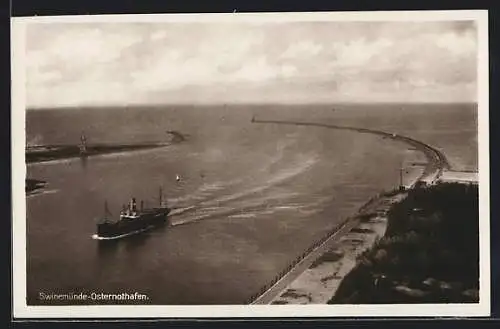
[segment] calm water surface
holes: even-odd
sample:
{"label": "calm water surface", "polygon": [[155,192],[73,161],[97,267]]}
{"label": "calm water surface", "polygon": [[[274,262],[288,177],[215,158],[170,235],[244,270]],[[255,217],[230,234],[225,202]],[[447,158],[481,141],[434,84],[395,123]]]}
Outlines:
{"label": "calm water surface", "polygon": [[[208,108],[182,107],[110,109],[34,110],[27,113],[27,144],[52,144],[77,143],[83,130],[91,143],[125,143],[163,140],[168,138],[165,130],[177,130],[189,136],[185,142],[160,149],[93,157],[84,162],[78,159],[28,165],[28,177],[49,181],[49,186],[45,193],[27,197],[27,288],[29,304],[40,304],[38,293],[99,292],[111,293],[136,292],[147,294],[152,304],[238,304],[244,302],[315,241],[356,210],[371,196],[398,183],[398,169],[401,164],[424,160],[422,155],[402,144],[366,134],[318,128],[249,123],[251,117],[341,124],[393,131],[420,139],[445,151],[456,169],[476,169],[477,161],[475,105],[364,107],[348,106],[328,107],[214,107]],[[160,184],[169,204],[180,211],[172,217],[173,227],[110,243],[101,243],[90,238],[95,230],[95,219],[102,216],[105,199],[115,216],[132,195],[154,206]],[[178,173],[182,178],[181,183],[174,180]]]}

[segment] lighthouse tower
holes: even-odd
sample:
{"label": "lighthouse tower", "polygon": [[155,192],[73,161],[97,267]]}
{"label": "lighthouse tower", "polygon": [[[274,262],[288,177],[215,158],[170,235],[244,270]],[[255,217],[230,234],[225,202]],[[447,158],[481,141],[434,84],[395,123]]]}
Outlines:
{"label": "lighthouse tower", "polygon": [[83,131],[81,137],[81,142],[79,146],[80,152],[81,155],[85,155],[87,152],[87,148],[86,137]]}

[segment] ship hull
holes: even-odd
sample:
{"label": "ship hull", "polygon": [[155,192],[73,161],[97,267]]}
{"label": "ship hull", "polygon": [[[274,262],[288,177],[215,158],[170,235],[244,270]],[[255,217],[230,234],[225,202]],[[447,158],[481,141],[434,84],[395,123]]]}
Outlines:
{"label": "ship hull", "polygon": [[122,220],[115,222],[105,222],[97,225],[97,233],[93,235],[93,239],[102,240],[118,239],[141,233],[159,226],[168,225],[168,216],[169,210],[159,210],[154,212],[143,214],[138,218],[129,220]]}

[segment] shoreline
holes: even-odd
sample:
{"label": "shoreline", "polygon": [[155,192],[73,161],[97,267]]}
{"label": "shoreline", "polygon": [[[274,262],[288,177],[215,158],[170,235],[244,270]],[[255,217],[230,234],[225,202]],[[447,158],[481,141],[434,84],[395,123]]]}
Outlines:
{"label": "shoreline", "polygon": [[[33,147],[30,150],[26,149],[26,165],[30,165],[47,163],[59,161],[78,159],[79,158],[84,161],[91,157],[105,155],[114,154],[144,150],[169,146],[173,143],[159,143],[157,144],[116,145],[97,145],[87,148],[88,152],[84,154],[80,154],[80,150],[78,145],[66,145],[52,146],[48,145]],[[45,191],[48,184],[48,182],[43,180],[31,178],[25,178],[25,196],[28,197],[40,194]]]}
{"label": "shoreline", "polygon": [[86,146],[86,151],[82,153],[78,144],[64,145],[47,145],[27,146],[25,152],[25,158],[26,164],[31,163],[38,163],[58,160],[80,158],[84,159],[89,157],[108,154],[130,152],[134,151],[151,149],[165,147],[186,141],[188,135],[186,135],[174,130],[168,130],[164,132],[172,138],[169,142],[154,142],[135,144],[94,144]]}
{"label": "shoreline", "polygon": [[150,149],[165,147],[170,145],[173,143],[156,143],[152,144],[112,145],[96,145],[87,147],[87,150],[84,154],[80,153],[79,145],[59,145],[55,146],[51,145],[46,145],[28,148],[27,149],[25,154],[26,164],[38,163],[61,160],[68,159],[82,158],[84,159],[90,157],[115,153],[119,153]]}
{"label": "shoreline", "polygon": [[[106,144],[95,144],[87,147],[86,152],[82,154],[79,145],[47,145],[27,146],[25,152],[25,164],[36,164],[66,160],[78,159],[79,158],[84,162],[87,158],[96,156],[123,153],[160,148],[183,142],[187,140],[187,136],[177,131],[167,129],[166,133],[172,137],[170,142],[145,143],[139,144],[120,144],[116,145]],[[48,185],[47,181],[31,178],[25,178],[25,196],[31,196],[43,192]]]}
{"label": "shoreline", "polygon": [[358,213],[352,221],[352,228],[346,233],[330,248],[323,253],[299,276],[288,285],[277,295],[269,303],[275,305],[286,304],[327,304],[340,286],[344,279],[356,266],[358,256],[371,247],[386,234],[388,219],[387,214],[391,207],[405,198],[407,193],[398,192],[392,195],[384,195],[369,203],[363,212]]}
{"label": "shoreline", "polygon": [[[392,207],[406,198],[408,191],[421,184],[430,185],[437,181],[444,171],[451,168],[444,154],[435,148],[413,138],[383,131],[369,129],[318,123],[265,120],[254,120],[255,123],[263,123],[320,127],[330,129],[355,131],[361,133],[368,133],[408,144],[425,155],[426,163],[421,174],[412,182],[404,187],[404,190],[383,193],[371,199],[358,210],[353,217],[346,219],[341,227],[350,222],[351,229],[340,237],[331,242],[332,246],[318,255],[313,252],[317,250],[317,243],[303,254],[300,262],[294,262],[269,285],[262,288],[260,292],[252,297],[251,304],[306,304],[317,303],[326,304],[334,295],[343,280],[356,266],[356,257],[363,252],[372,248],[376,242],[384,236],[387,229],[387,214]],[[302,266],[300,273],[292,277],[286,278],[307,258],[310,265],[306,267]],[[338,229],[328,235],[327,240],[335,238],[339,230]]]}
{"label": "shoreline", "polygon": [[42,180],[34,179],[30,178],[26,178],[25,181],[25,191],[26,195],[29,195],[40,192],[42,190],[47,186],[47,182]]}

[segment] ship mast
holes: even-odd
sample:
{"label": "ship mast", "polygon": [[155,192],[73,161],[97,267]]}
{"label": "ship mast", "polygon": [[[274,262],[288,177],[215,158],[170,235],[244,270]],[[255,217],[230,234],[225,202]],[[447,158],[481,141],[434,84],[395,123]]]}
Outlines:
{"label": "ship mast", "polygon": [[112,214],[111,213],[109,210],[107,200],[105,200],[104,205],[104,218],[107,219],[108,219],[108,216]]}
{"label": "ship mast", "polygon": [[162,207],[162,188],[160,185],[159,192],[159,206]]}

